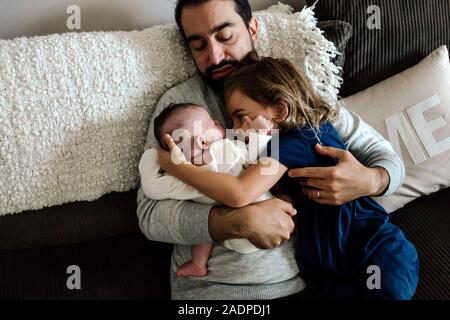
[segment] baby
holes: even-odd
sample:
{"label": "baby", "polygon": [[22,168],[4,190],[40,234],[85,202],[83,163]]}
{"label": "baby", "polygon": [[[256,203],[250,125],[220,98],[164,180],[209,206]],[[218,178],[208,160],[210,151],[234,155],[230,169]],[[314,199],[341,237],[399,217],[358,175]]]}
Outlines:
{"label": "baby", "polygon": [[[172,104],[162,111],[160,115],[154,120],[154,131],[155,137],[161,147],[167,149],[164,139],[164,134],[170,134],[184,153],[180,159],[189,159],[192,164],[214,172],[219,172],[235,176],[240,176],[246,164],[256,163],[258,155],[266,148],[271,136],[267,134],[273,125],[264,118],[260,117],[253,120],[246,119],[249,128],[254,130],[249,130],[249,146],[244,141],[225,139],[225,131],[218,121],[213,120],[207,110],[199,105],[188,104]],[[157,200],[169,199],[184,200],[191,200],[201,203],[216,204],[215,200],[207,197],[196,189],[186,184],[173,176],[161,173],[157,150],[153,148],[145,151],[141,158],[139,166],[142,188],[147,197]],[[207,274],[207,263],[213,244],[201,244],[192,246],[192,260],[178,267],[176,274],[180,276],[203,276]],[[224,242],[226,248],[245,254],[259,250],[246,239],[231,239]],[[272,197],[269,191],[257,198],[256,202],[266,200]],[[173,162],[178,160],[172,158]]]}

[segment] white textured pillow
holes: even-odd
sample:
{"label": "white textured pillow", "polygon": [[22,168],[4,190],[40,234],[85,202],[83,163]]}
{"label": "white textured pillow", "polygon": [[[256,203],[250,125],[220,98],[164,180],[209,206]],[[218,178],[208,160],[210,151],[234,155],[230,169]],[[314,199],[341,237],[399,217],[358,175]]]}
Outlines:
{"label": "white textured pillow", "polygon": [[428,194],[450,186],[450,66],[448,50],[443,46],[437,49],[417,65],[402,72],[344,100],[346,106],[357,113],[390,141],[397,153],[402,156],[407,174],[404,183],[397,192],[390,196],[374,198],[389,212],[394,211],[420,196]]}
{"label": "white textured pillow", "polygon": [[[174,24],[151,27],[142,31],[118,32],[71,33],[41,37],[0,40],[0,215],[82,200],[93,200],[112,191],[126,191],[139,185],[138,166],[153,108],[160,96],[168,89],[192,76],[196,69]],[[255,14],[260,23],[260,37],[257,48],[261,54],[288,58],[304,70],[317,90],[330,102],[334,102],[341,79],[337,75],[339,71],[330,61],[336,54],[333,44],[323,37],[310,8],[305,8],[299,13],[292,14],[287,6],[279,5]]]}

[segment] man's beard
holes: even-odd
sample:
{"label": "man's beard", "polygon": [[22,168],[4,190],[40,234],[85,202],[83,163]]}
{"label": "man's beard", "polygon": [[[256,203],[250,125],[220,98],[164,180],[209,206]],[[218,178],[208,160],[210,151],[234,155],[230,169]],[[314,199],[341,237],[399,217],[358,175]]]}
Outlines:
{"label": "man's beard", "polygon": [[[230,59],[228,60],[222,60],[219,64],[210,66],[206,69],[204,74],[200,72],[202,79],[215,91],[219,93],[223,92],[223,87],[228,76],[224,76],[218,79],[213,79],[213,71],[217,70],[226,66],[229,66],[235,69],[240,66],[239,60]],[[253,41],[250,37],[250,43],[252,50],[248,52],[256,51],[256,49]]]}
{"label": "man's beard", "polygon": [[204,81],[213,89],[217,92],[222,92],[224,83],[225,83],[226,79],[229,76],[224,76],[218,79],[214,79],[213,77],[213,73],[214,71],[224,67],[229,66],[235,69],[239,66],[239,61],[235,60],[222,60],[219,64],[211,66],[206,69],[205,74],[200,73]]}

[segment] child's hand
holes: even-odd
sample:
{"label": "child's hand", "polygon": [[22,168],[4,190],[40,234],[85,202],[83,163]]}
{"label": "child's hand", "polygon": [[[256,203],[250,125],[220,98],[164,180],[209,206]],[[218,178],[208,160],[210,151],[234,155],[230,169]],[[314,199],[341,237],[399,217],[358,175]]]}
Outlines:
{"label": "child's hand", "polygon": [[257,117],[252,120],[248,116],[244,116],[244,122],[247,123],[249,128],[257,131],[257,133],[262,134],[270,134],[270,132],[273,127],[273,123],[262,115],[258,115]]}
{"label": "child's hand", "polygon": [[160,165],[163,170],[172,175],[175,175],[177,167],[177,165],[188,163],[183,152],[181,150],[175,143],[170,135],[166,134],[164,137],[164,140],[169,149],[169,152],[161,148],[158,148],[158,153]]}

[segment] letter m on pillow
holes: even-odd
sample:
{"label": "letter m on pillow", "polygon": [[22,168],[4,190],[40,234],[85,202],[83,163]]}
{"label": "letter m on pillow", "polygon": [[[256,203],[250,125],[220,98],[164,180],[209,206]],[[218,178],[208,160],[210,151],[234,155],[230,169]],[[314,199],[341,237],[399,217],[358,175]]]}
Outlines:
{"label": "letter m on pillow", "polygon": [[427,152],[430,158],[436,156],[450,149],[450,132],[441,140],[437,141],[433,133],[439,130],[445,128],[446,123],[443,117],[444,113],[442,109],[439,116],[429,121],[426,120],[425,113],[429,110],[433,108],[439,109],[440,100],[437,94],[405,110],[410,118],[411,126],[402,111],[389,117],[385,121],[389,140],[398,154],[402,156],[399,138],[401,136],[406,148],[415,164],[423,163],[427,159],[419,144],[419,142],[412,129],[414,129]]}

